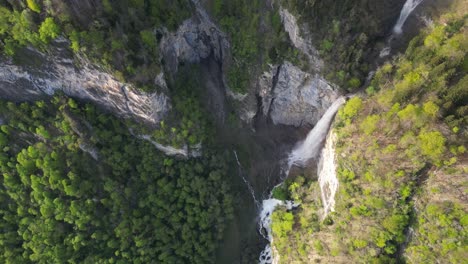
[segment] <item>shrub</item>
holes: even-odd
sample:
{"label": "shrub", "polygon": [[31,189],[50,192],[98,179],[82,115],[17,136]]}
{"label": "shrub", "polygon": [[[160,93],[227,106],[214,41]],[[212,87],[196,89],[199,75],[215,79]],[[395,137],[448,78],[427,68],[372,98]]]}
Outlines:
{"label": "shrub", "polygon": [[355,89],[360,87],[361,86],[361,82],[358,78],[354,77],[352,78],[348,81],[348,85],[351,89]]}
{"label": "shrub", "polygon": [[272,197],[279,200],[286,200],[289,198],[289,194],[288,189],[285,185],[285,184],[278,186],[273,189],[272,192]]}
{"label": "shrub", "polygon": [[370,86],[366,88],[366,92],[368,96],[369,95],[370,96],[375,94],[376,92],[375,88],[373,87],[375,86]]}
{"label": "shrub", "polygon": [[53,18],[49,17],[44,20],[40,26],[39,31],[39,36],[40,40],[44,43],[49,43],[51,39],[55,39],[59,35],[60,31],[60,29],[58,25],[54,22]]}
{"label": "shrub", "polygon": [[445,144],[446,140],[444,136],[438,131],[432,131],[430,132],[421,132],[418,137],[422,154],[427,156],[431,158],[435,161],[437,161],[445,151]]}
{"label": "shrub", "polygon": [[360,125],[361,130],[367,135],[368,135],[372,134],[375,130],[380,119],[380,116],[378,115],[370,115],[369,117],[368,115]]}
{"label": "shrub", "polygon": [[329,40],[326,39],[322,41],[321,48],[323,51],[328,52],[333,48],[333,42],[332,42]]}
{"label": "shrub", "polygon": [[436,117],[438,113],[439,109],[439,108],[436,104],[431,101],[428,101],[423,105],[423,109],[425,113],[432,117]]}
{"label": "shrub", "polygon": [[37,0],[27,0],[27,6],[33,11],[37,13],[40,13],[41,11],[41,6],[35,1]]}
{"label": "shrub", "polygon": [[348,101],[344,107],[340,112],[340,116],[345,119],[350,119],[357,115],[357,113],[361,110],[363,105],[362,100],[361,98],[357,97],[353,97]]}
{"label": "shrub", "polygon": [[353,240],[353,245],[354,247],[359,249],[362,248],[366,247],[368,245],[367,241],[360,239],[357,239]]}
{"label": "shrub", "polygon": [[283,211],[281,210],[277,210],[273,212],[272,219],[272,230],[275,235],[275,236],[282,237],[287,236],[290,231],[292,231],[293,226],[294,222],[294,216],[292,213]]}

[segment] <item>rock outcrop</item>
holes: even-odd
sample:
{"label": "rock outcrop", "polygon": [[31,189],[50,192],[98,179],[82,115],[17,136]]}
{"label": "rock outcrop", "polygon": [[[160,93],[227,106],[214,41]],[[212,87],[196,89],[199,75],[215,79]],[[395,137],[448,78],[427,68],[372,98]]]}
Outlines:
{"label": "rock outcrop", "polygon": [[297,23],[297,18],[287,10],[283,8],[279,10],[283,25],[286,32],[287,32],[292,43],[296,48],[306,55],[313,70],[318,71],[323,67],[323,61],[319,58],[319,54],[312,42],[311,34],[307,30],[304,24],[301,29]]}
{"label": "rock outcrop", "polygon": [[296,126],[316,124],[327,109],[339,96],[339,91],[319,75],[314,75],[304,72],[297,67],[288,62],[286,62],[281,65],[272,67],[271,71],[265,73],[260,77],[259,84],[259,95],[261,98],[262,106],[261,111],[272,120],[274,124],[279,124]]}
{"label": "rock outcrop", "polygon": [[226,36],[210,19],[208,15],[197,0],[192,0],[196,9],[193,17],[183,22],[175,33],[164,32],[164,36],[160,44],[160,48],[162,52],[166,68],[171,74],[176,74],[179,63],[183,62],[192,63],[198,63],[212,55],[218,63],[223,63],[225,55],[229,52],[230,46]]}
{"label": "rock outcrop", "polygon": [[[73,54],[67,50],[69,44],[64,38],[58,38],[46,54],[31,48],[25,49],[21,56],[20,61],[14,63],[10,60],[0,60],[0,98],[16,101],[35,100],[52,95],[58,91],[62,91],[67,95],[94,103],[111,111],[122,118],[135,118],[140,121],[152,124],[158,123],[170,109],[170,100],[164,93],[147,93],[135,89],[130,85],[119,81],[110,74],[81,58],[74,59]],[[164,81],[160,75],[157,81],[159,85]]]}

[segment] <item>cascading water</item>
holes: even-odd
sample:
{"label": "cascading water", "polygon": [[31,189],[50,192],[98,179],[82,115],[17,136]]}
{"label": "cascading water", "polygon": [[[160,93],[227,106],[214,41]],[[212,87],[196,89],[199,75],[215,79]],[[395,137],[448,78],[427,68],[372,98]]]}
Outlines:
{"label": "cascading water", "polygon": [[396,34],[401,34],[402,32],[402,28],[405,22],[411,13],[423,0],[407,0],[405,3],[401,12],[398,20],[393,29],[393,32]]}
{"label": "cascading water", "polygon": [[250,192],[256,206],[258,208],[260,205],[259,201],[256,199],[255,192],[252,186],[249,182],[245,177],[243,171],[242,166],[238,158],[237,152],[234,150],[233,152],[239,169],[239,173],[247,187],[249,191]]}
{"label": "cascading water", "polygon": [[333,120],[336,113],[339,109],[341,105],[345,103],[346,99],[342,96],[337,99],[328,109],[313,129],[309,133],[304,141],[293,150],[288,159],[288,166],[290,167],[294,165],[302,167],[306,165],[307,161],[313,158],[316,158],[320,151],[324,140],[328,133],[329,128]]}
{"label": "cascading water", "polygon": [[[313,158],[316,158],[320,151],[324,140],[328,133],[331,124],[337,111],[345,103],[346,99],[342,96],[337,99],[328,109],[316,125],[309,133],[304,141],[296,147],[288,157],[287,169],[285,170],[286,178],[292,165],[301,166],[305,166],[308,161]],[[262,205],[262,209],[260,213],[259,231],[271,244],[273,239],[271,232],[271,217],[273,212],[277,206],[284,206],[289,210],[299,206],[292,201],[282,201],[277,199],[271,198],[271,193],[269,199],[263,200]],[[274,249],[271,245],[267,245],[260,255],[259,262],[261,264],[273,264],[278,263],[279,260],[277,254],[273,254]]]}
{"label": "cascading water", "polygon": [[397,21],[392,30],[393,34],[388,38],[386,46],[380,51],[379,57],[382,58],[386,57],[386,56],[390,55],[391,51],[391,45],[393,38],[394,40],[394,35],[398,35],[402,34],[403,30],[402,29],[404,24],[409,16],[419,4],[423,2],[425,0],[407,0],[404,5],[400,13],[398,21]]}
{"label": "cascading water", "polygon": [[[271,243],[273,239],[271,231],[272,216],[273,212],[277,206],[285,206],[289,211],[299,205],[291,201],[283,201],[273,198],[269,198],[271,199],[263,200],[262,205],[262,209],[260,213],[259,230],[263,237]],[[259,259],[259,264],[275,264],[279,262],[278,254],[273,254],[273,249],[269,243],[261,253]]]}

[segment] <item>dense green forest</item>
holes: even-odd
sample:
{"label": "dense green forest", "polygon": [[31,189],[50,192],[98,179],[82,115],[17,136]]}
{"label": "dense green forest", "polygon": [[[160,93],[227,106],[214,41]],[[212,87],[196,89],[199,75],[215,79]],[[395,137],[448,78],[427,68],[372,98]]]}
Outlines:
{"label": "dense green forest", "polygon": [[0,101],[1,130],[0,135],[0,169],[2,176],[0,188],[1,206],[0,262],[5,263],[213,263],[216,246],[223,235],[224,226],[232,214],[231,196],[225,180],[227,168],[225,156],[207,151],[202,159],[184,160],[165,156],[148,143],[137,139],[128,132],[130,126],[88,104],[83,105],[66,96],[55,96],[52,100],[18,104]]}
{"label": "dense green forest", "polygon": [[199,78],[201,72],[199,67],[194,65],[180,67],[177,77],[170,85],[169,89],[172,97],[172,101],[174,105],[174,109],[165,120],[161,122],[157,128],[145,129],[147,133],[152,135],[154,139],[161,143],[168,144],[177,147],[182,147],[185,145],[193,146],[202,143],[208,146],[212,143],[209,139],[213,139],[215,133],[215,129],[212,118],[202,103],[201,95],[203,92],[204,87]]}
{"label": "dense green forest", "polygon": [[466,202],[461,194],[466,192],[467,158],[467,144],[466,127],[468,123],[468,71],[466,27],[467,17],[454,14],[449,14],[442,18],[445,24],[437,24],[423,32],[411,41],[405,53],[380,67],[370,85],[366,88],[367,98],[354,97],[339,111],[334,130],[337,136],[336,155],[338,162],[339,191],[336,197],[336,212],[322,220],[320,190],[317,181],[300,177],[290,179],[281,189],[274,191],[277,198],[292,199],[302,204],[294,213],[281,208],[273,213],[274,244],[285,263],[319,261],[334,263],[353,262],[358,263],[435,263],[442,259],[448,263],[463,263],[467,256],[468,243],[466,239],[468,223]]}

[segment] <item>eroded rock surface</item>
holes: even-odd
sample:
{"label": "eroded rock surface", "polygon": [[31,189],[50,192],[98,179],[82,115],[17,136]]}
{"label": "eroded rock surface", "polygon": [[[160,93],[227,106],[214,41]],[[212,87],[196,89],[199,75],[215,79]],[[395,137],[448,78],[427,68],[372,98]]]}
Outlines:
{"label": "eroded rock surface", "polygon": [[223,63],[223,58],[229,51],[230,46],[226,36],[210,19],[208,15],[197,0],[192,0],[196,8],[195,13],[193,17],[183,22],[175,33],[164,32],[165,35],[162,40],[160,46],[165,63],[166,69],[174,75],[177,71],[179,63],[183,62],[192,63],[198,63],[202,60],[207,58],[212,55],[217,62]]}
{"label": "eroded rock surface", "polygon": [[260,77],[259,84],[260,89],[259,93],[262,103],[262,111],[264,115],[270,117],[274,124],[278,124],[298,126],[309,124],[310,125],[315,125],[327,109],[339,96],[339,91],[319,75],[311,74],[305,72],[288,62],[286,62],[281,65],[272,67],[271,71],[265,73]]}
{"label": "eroded rock surface", "polygon": [[[130,85],[119,81],[110,74],[81,58],[74,60],[72,54],[67,50],[68,42],[59,38],[47,54],[42,53],[33,49],[26,49],[22,54],[23,59],[15,63],[7,59],[0,60],[0,98],[16,101],[37,100],[52,95],[58,91],[63,91],[66,95],[92,102],[111,111],[117,115],[124,118],[134,117],[138,120],[152,124],[158,123],[170,109],[170,100],[164,93],[148,93],[137,90]],[[164,79],[160,77],[159,83]]]}
{"label": "eroded rock surface", "polygon": [[292,43],[295,47],[306,55],[312,68],[318,72],[323,66],[323,61],[319,58],[319,54],[312,42],[311,34],[307,30],[304,24],[300,29],[296,17],[287,10],[283,8],[279,10],[283,25],[285,30],[288,34]]}

